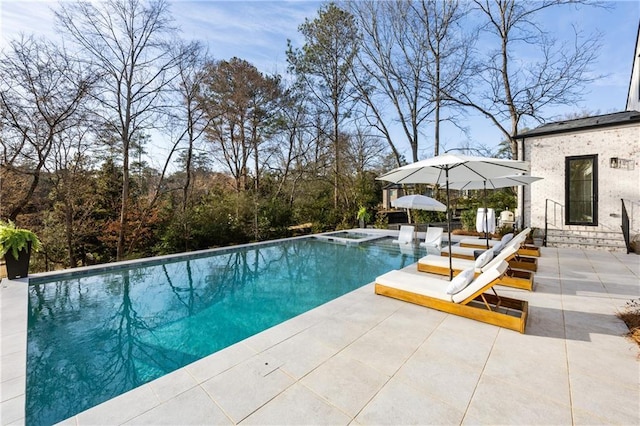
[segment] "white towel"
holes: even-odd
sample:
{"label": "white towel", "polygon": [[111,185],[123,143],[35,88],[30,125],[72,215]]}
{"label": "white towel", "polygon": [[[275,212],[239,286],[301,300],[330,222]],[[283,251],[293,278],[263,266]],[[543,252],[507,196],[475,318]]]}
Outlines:
{"label": "white towel", "polygon": [[[495,213],[494,209],[490,208],[488,209],[486,221],[485,220],[485,208],[479,208],[477,212],[476,224],[476,228],[477,232],[486,232],[491,233],[495,232],[496,223],[495,218]],[[486,230],[485,228],[485,224],[487,224]]]}

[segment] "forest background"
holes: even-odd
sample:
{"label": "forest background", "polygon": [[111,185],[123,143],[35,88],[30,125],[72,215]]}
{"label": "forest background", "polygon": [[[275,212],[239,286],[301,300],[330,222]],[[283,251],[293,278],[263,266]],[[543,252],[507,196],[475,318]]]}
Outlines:
{"label": "forest background", "polygon": [[[300,45],[290,41],[285,51],[288,72],[266,74],[244,58],[213,59],[201,42],[183,39],[174,25],[170,3],[163,0],[112,0],[88,3],[61,2],[54,10],[60,40],[24,34],[9,41],[0,54],[0,142],[3,150],[0,168],[0,217],[36,231],[44,245],[36,260],[40,271],[290,236],[294,225],[311,223],[313,232],[354,227],[363,216],[383,227],[385,217],[378,215],[383,183],[374,178],[394,167],[442,152],[441,129],[451,125],[464,133],[468,114],[479,114],[500,131],[502,142],[497,147],[468,142],[459,148],[467,153],[510,158],[520,158],[513,137],[529,123],[545,122],[555,106],[576,104],[584,95],[584,87],[604,76],[592,71],[600,50],[601,34],[576,32],[570,42],[558,42],[537,17],[553,8],[608,8],[608,4],[571,0],[528,2],[481,0],[466,2],[432,0],[386,2],[364,1],[323,4],[298,26]],[[494,193],[489,204],[501,209],[516,206],[512,189]],[[474,193],[454,198],[454,207],[473,209],[480,203]],[[524,45],[532,54],[518,57]],[[582,110],[566,119],[590,113]]]}

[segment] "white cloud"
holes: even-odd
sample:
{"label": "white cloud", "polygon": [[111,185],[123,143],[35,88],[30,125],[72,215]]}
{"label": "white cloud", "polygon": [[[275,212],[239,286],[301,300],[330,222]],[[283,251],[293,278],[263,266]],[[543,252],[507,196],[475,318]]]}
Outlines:
{"label": "white cloud", "polygon": [[57,2],[49,0],[27,0],[23,1],[9,0],[2,0],[0,4],[0,48],[7,46],[10,40],[18,39],[23,33],[25,36],[34,35],[38,37],[53,38],[57,37],[54,28],[54,16],[52,8],[56,6]]}
{"label": "white cloud", "polygon": [[228,59],[235,56],[247,60],[264,72],[270,72],[277,66],[281,73],[287,65],[285,55],[287,39],[299,41],[300,37],[297,28],[306,18],[315,16],[320,3],[316,2],[250,1],[172,1],[172,10],[178,26],[183,30],[185,38],[201,40],[209,46],[210,54],[217,59]]}

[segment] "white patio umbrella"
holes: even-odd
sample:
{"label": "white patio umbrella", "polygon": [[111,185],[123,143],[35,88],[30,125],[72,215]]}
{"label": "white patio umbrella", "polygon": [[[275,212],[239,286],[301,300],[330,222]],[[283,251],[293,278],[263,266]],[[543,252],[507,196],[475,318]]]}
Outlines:
{"label": "white patio umbrella", "polygon": [[503,176],[485,180],[459,181],[450,183],[450,189],[461,190],[497,189],[501,188],[525,185],[528,185],[544,178],[527,175],[511,175],[509,176]]}
{"label": "white patio umbrella", "polygon": [[[519,173],[525,173],[529,171],[529,163],[521,161],[471,156],[456,154],[444,154],[432,158],[416,162],[393,170],[377,178],[378,179],[400,184],[404,183],[408,184],[423,183],[445,185],[447,197],[447,209],[449,210],[450,203],[449,194],[449,183],[454,182],[482,180]],[[451,257],[451,231],[450,227],[451,215],[450,210],[447,215],[448,228],[450,279],[452,279],[453,271]]]}
{"label": "white patio umbrella", "polygon": [[[392,201],[391,205],[396,208],[415,209],[430,211],[437,211],[446,212],[447,208],[444,204],[428,196],[417,194],[412,195],[408,195],[400,197]],[[409,223],[411,223],[411,217],[408,211],[409,217]]]}
{"label": "white patio umbrella", "polygon": [[390,203],[394,207],[398,208],[417,209],[431,211],[438,211],[447,212],[447,206],[440,202],[430,197],[423,195],[408,195],[400,197]]}
{"label": "white patio umbrella", "polygon": [[488,231],[490,227],[487,222],[488,218],[486,202],[486,190],[517,186],[528,185],[544,178],[535,177],[528,175],[509,175],[507,176],[501,176],[489,179],[451,182],[448,188],[458,190],[478,190],[483,189],[484,193],[484,199],[485,203],[484,208],[484,216],[485,222],[484,226],[486,242],[486,247],[489,248],[488,237]]}

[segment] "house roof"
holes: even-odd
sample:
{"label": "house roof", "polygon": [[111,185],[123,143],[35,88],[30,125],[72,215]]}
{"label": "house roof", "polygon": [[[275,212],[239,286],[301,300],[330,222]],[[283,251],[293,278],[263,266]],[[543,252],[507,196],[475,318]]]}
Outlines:
{"label": "house roof", "polygon": [[625,111],[620,112],[583,118],[567,120],[544,124],[532,130],[521,133],[514,136],[515,139],[522,139],[535,136],[546,135],[583,130],[604,127],[635,123],[640,121],[640,111]]}

